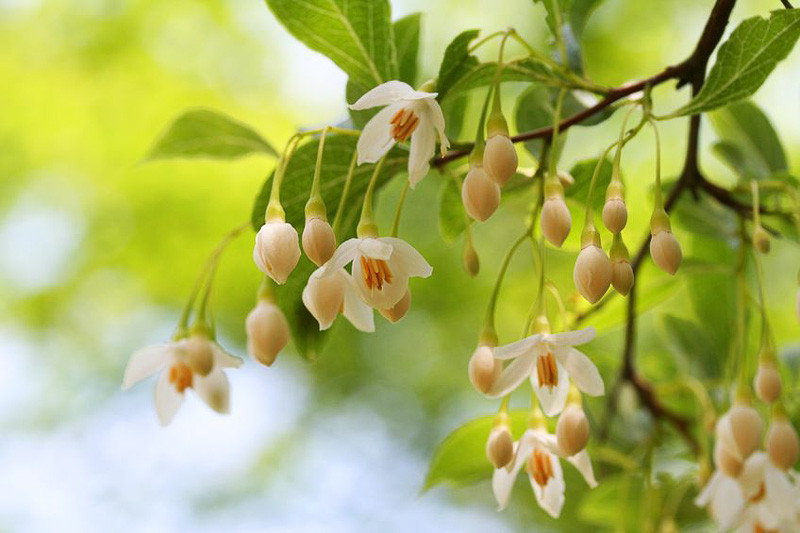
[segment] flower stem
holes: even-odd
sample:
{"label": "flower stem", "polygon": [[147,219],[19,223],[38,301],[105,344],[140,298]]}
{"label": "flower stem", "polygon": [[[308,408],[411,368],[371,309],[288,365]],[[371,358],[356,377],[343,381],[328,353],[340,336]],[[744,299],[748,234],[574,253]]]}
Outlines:
{"label": "flower stem", "polygon": [[563,103],[566,93],[566,89],[562,88],[559,92],[557,98],[553,118],[553,128],[552,137],[550,142],[552,151],[549,162],[549,174],[547,178],[552,181],[558,181],[556,169],[557,159],[555,155],[558,151],[557,144],[559,134],[560,120]]}
{"label": "flower stem", "polygon": [[332,226],[334,234],[338,236],[338,232],[342,217],[343,217],[344,210],[351,186],[357,161],[357,151],[354,151],[351,160],[346,178],[335,216]]}
{"label": "flower stem", "polygon": [[325,127],[321,132],[318,146],[317,155],[313,179],[309,199],[305,206],[305,216],[306,220],[315,216],[326,220],[327,216],[326,207],[320,191],[320,179],[326,136],[331,127]]}
{"label": "flower stem", "polygon": [[375,166],[371,179],[366,190],[362,207],[361,216],[357,228],[357,235],[360,237],[373,237],[377,236],[377,227],[374,221],[373,210],[373,195],[376,184],[386,158],[384,155]]}
{"label": "flower stem", "polygon": [[502,284],[506,271],[515,252],[522,243],[530,237],[532,229],[532,225],[528,225],[524,233],[515,241],[507,252],[502,261],[488,304],[482,335],[493,335],[496,339],[495,318],[495,310],[500,288]]}
{"label": "flower stem", "polygon": [[407,179],[405,183],[399,199],[398,200],[393,221],[393,223],[390,235],[393,237],[397,237],[399,229],[399,225],[404,204],[408,189],[409,189],[410,183]]}

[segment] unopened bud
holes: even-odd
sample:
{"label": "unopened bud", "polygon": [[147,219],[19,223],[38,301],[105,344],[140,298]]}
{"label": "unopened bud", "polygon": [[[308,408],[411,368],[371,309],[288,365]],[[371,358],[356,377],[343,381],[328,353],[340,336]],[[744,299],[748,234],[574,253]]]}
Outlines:
{"label": "unopened bud", "polygon": [[576,288],[585,299],[591,303],[596,303],[607,292],[612,280],[612,264],[602,249],[593,243],[584,247],[577,257],[574,268],[573,277]]}
{"label": "unopened bud", "polygon": [[557,171],[557,176],[561,185],[563,189],[567,189],[575,183],[574,177],[568,172],[561,170]]}
{"label": "unopened bud", "polygon": [[480,267],[479,255],[468,238],[464,248],[463,259],[464,268],[470,276],[475,277],[479,273]]}
{"label": "unopened bud", "polygon": [[631,264],[629,260],[620,260],[613,263],[612,268],[612,284],[615,290],[620,294],[624,296],[628,295],[634,283],[634,273]]}
{"label": "unopened bud", "polygon": [[734,478],[738,476],[741,471],[744,463],[733,455],[722,445],[721,440],[715,443],[713,456],[716,467],[725,474]]}
{"label": "unopened bud", "polygon": [[770,251],[770,238],[768,234],[765,229],[758,224],[754,230],[752,238],[755,249],[760,253],[765,254]]}
{"label": "unopened bud", "polygon": [[494,358],[491,347],[484,345],[480,345],[476,349],[471,357],[468,367],[468,374],[471,382],[476,390],[485,394],[491,389],[502,370],[502,363]]}
{"label": "unopened bud", "polygon": [[393,323],[397,322],[405,316],[410,308],[411,300],[410,290],[407,289],[402,298],[390,309],[380,309],[379,312],[388,320]]}
{"label": "unopened bud", "polygon": [[590,436],[590,428],[588,420],[582,408],[574,403],[566,407],[559,417],[556,428],[556,434],[558,446],[561,451],[568,456],[572,456],[585,448]]}
{"label": "unopened bud", "polygon": [[760,444],[763,425],[761,418],[757,411],[748,405],[741,403],[737,403],[719,420],[717,430],[717,437],[726,448],[728,452],[733,454],[738,460],[745,460]]}
{"label": "unopened bud", "polygon": [[571,216],[562,195],[553,195],[547,197],[543,204],[541,214],[541,223],[542,231],[546,239],[554,246],[559,247],[563,244],[569,233],[571,228]]}
{"label": "unopened bud", "polygon": [[602,213],[602,219],[606,228],[613,233],[620,233],[626,224],[628,215],[626,205],[624,201],[621,197],[613,197],[607,199],[604,205]]}
{"label": "unopened bud", "polygon": [[674,275],[677,271],[682,260],[682,254],[680,246],[677,240],[671,231],[666,230],[662,230],[653,234],[650,243],[650,251],[652,259],[657,266],[670,275]]}
{"label": "unopened bud", "polygon": [[486,443],[486,456],[495,468],[501,468],[509,464],[513,458],[513,439],[509,427],[505,424],[500,424],[492,429]]}
{"label": "unopened bud", "polygon": [[194,373],[203,376],[208,375],[213,368],[214,362],[214,356],[211,345],[210,339],[204,335],[192,335],[185,340],[183,347],[187,359],[187,363]]}
{"label": "unopened bud", "polygon": [[279,284],[283,284],[296,266],[300,257],[299,238],[297,232],[292,225],[278,220],[274,220],[264,224],[258,232],[253,254],[254,260],[259,269]]}
{"label": "unopened bud", "polygon": [[348,281],[345,272],[334,272],[326,276],[321,275],[322,269],[321,267],[310,276],[306,285],[302,292],[302,300],[306,308],[318,321],[320,330],[325,330],[330,327],[342,309],[344,304],[345,293]]}
{"label": "unopened bud", "polygon": [[796,432],[789,421],[782,417],[774,419],[768,433],[766,446],[769,457],[772,463],[783,470],[787,470],[793,467],[797,459],[800,448],[798,441],[798,436]]}
{"label": "unopened bud", "polygon": [[759,364],[754,383],[754,387],[757,397],[762,401],[769,403],[776,401],[780,396],[782,387],[780,374],[774,363],[765,362]]}
{"label": "unopened bud", "polygon": [[518,163],[518,156],[514,146],[507,134],[496,134],[489,137],[486,143],[483,156],[483,166],[490,179],[502,186],[513,176],[517,169]]}
{"label": "unopened bud", "polygon": [[498,185],[488,177],[482,166],[472,166],[464,179],[462,186],[462,201],[466,211],[471,218],[480,221],[486,221],[496,210],[500,203],[500,189]]}
{"label": "unopened bud", "polygon": [[265,300],[261,300],[246,318],[247,344],[248,351],[252,357],[261,363],[268,366],[272,364],[281,350],[287,345],[290,337],[289,325],[281,310],[274,304]]}
{"label": "unopened bud", "polygon": [[327,221],[319,217],[313,217],[306,220],[302,236],[302,242],[303,250],[308,258],[318,266],[321,266],[331,258],[336,248],[336,240],[335,235],[331,226]]}

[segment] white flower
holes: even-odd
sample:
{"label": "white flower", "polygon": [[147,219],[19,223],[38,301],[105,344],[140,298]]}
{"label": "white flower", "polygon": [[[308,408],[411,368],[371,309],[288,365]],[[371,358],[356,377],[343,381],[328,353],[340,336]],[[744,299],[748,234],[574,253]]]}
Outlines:
{"label": "white flower", "polygon": [[369,238],[351,238],[340,245],[329,262],[322,269],[321,276],[327,276],[338,272],[352,262],[352,279],[363,301],[375,309],[390,309],[403,298],[408,288],[408,278],[412,276],[427,277],[431,275],[432,268],[417,250],[401,239],[391,237]]}
{"label": "white flower", "polygon": [[604,395],[604,384],[596,367],[587,356],[571,346],[587,343],[595,337],[595,329],[591,328],[555,334],[536,334],[516,342],[493,349],[494,358],[501,360],[513,360],[506,367],[487,395],[491,397],[500,397],[510,393],[529,377],[546,416],[554,416],[562,411],[566,402],[570,378],[582,392],[594,396]]}
{"label": "white flower", "polygon": [[291,336],[290,326],[283,313],[278,306],[267,300],[260,300],[247,316],[245,323],[247,335],[247,345],[248,351],[252,357],[262,364],[269,366],[274,362],[279,352],[285,348]]}
{"label": "white flower", "polygon": [[789,475],[771,462],[766,453],[759,451],[753,453],[747,460],[739,477],[739,482],[747,504],[733,520],[731,525],[735,527],[747,527],[749,531],[755,531],[755,526],[768,530],[797,531],[800,508],[800,500],[798,500],[798,489],[792,482]]}
{"label": "white flower", "polygon": [[[559,459],[560,452],[558,448],[555,435],[550,434],[544,429],[528,429],[515,445],[513,462],[507,467],[495,469],[492,481],[493,491],[501,511],[507,506],[514,483],[521,468],[526,465],[529,479],[538,504],[553,518],[558,518],[565,499],[565,483]],[[577,468],[591,488],[597,485],[587,451],[584,450],[566,460]]]}
{"label": "white flower", "polygon": [[396,142],[401,142],[411,137],[408,165],[409,182],[412,188],[429,172],[429,161],[434,156],[437,133],[443,156],[450,144],[445,135],[445,125],[443,113],[435,98],[438,94],[415,90],[406,83],[397,80],[384,83],[370,90],[349,107],[355,110],[361,110],[379,106],[387,106],[380,111],[365,125],[357,144],[358,164],[366,162],[375,163],[388,152]]}
{"label": "white flower", "polygon": [[700,507],[708,507],[709,514],[721,530],[729,529],[742,512],[746,502],[745,502],[741,487],[736,479],[727,475],[718,468],[695,500],[695,504]]}
{"label": "white flower", "polygon": [[[240,359],[229,354],[209,338],[201,335],[194,335],[177,341],[146,347],[135,352],[129,361],[123,378],[122,389],[126,390],[147,377],[161,371],[155,390],[155,404],[160,423],[165,426],[170,423],[183,401],[186,389],[192,388],[209,407],[222,414],[229,412],[229,384],[223,368],[238,368],[242,364]],[[204,374],[198,370],[198,355],[210,350],[213,360],[208,372]]]}
{"label": "white flower", "polygon": [[296,266],[301,255],[298,234],[292,225],[279,220],[275,220],[266,223],[260,228],[257,234],[253,254],[254,260],[259,269],[279,284],[284,284],[289,276]]}
{"label": "white flower", "polygon": [[342,268],[324,275],[325,267],[324,265],[313,272],[302,292],[302,300],[306,308],[319,322],[320,330],[325,330],[329,328],[340,312],[358,329],[365,332],[374,332],[374,314],[372,309],[360,299],[358,292],[351,276]]}

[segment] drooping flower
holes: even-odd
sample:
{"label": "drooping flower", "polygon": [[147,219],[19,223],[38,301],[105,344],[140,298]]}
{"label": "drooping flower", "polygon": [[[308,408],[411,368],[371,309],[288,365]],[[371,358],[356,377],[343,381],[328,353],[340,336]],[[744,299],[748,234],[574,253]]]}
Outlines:
{"label": "drooping flower", "polygon": [[241,364],[242,360],[227,353],[215,342],[204,334],[193,334],[187,337],[173,342],[155,345],[143,348],[134,353],[129,361],[124,374],[122,389],[127,390],[140,381],[156,373],[161,372],[155,388],[155,406],[160,423],[165,426],[169,424],[184,400],[186,390],[190,388],[213,410],[224,414],[229,411],[229,385],[224,368],[238,368]]}
{"label": "drooping flower", "polygon": [[746,504],[733,519],[730,525],[746,531],[772,530],[783,531],[796,531],[800,524],[800,502],[797,498],[798,491],[789,475],[779,467],[773,464],[766,453],[757,450],[748,458],[739,477],[739,481]]}
{"label": "drooping flower", "polygon": [[269,366],[274,362],[278,354],[288,343],[291,335],[289,324],[280,308],[274,303],[265,299],[261,299],[248,315],[245,322],[247,337],[247,346],[249,354],[260,363]]}
{"label": "drooping flower", "polygon": [[592,341],[596,334],[594,328],[590,328],[554,334],[535,334],[519,341],[493,349],[493,356],[499,360],[511,360],[486,396],[493,397],[502,397],[517,388],[526,378],[530,378],[545,415],[554,416],[561,412],[566,404],[570,377],[580,391],[593,396],[604,395],[604,383],[594,363],[584,354],[572,347]]}
{"label": "drooping flower", "polygon": [[408,288],[408,277],[427,277],[431,275],[432,268],[417,250],[401,239],[392,237],[368,237],[348,239],[340,245],[329,262],[322,269],[321,276],[328,276],[340,271],[352,261],[352,278],[361,299],[374,309],[391,309],[404,297]]}
{"label": "drooping flower", "polygon": [[409,182],[412,188],[429,172],[429,162],[435,152],[437,136],[440,144],[441,154],[444,156],[450,144],[445,134],[445,123],[442,111],[436,99],[437,93],[414,90],[411,86],[401,81],[393,80],[377,86],[360,97],[350,108],[356,110],[361,110],[385,105],[364,127],[357,144],[358,164],[376,162],[388,152],[396,142],[402,142],[410,137],[410,151],[408,163]]}
{"label": "drooping flower", "polygon": [[735,403],[717,422],[715,430],[717,440],[721,442],[727,452],[740,461],[744,460],[760,445],[763,426],[761,418],[757,411],[745,403]]}
{"label": "drooping flower", "polygon": [[738,481],[738,476],[743,466],[741,462],[727,452],[718,440],[714,450],[714,459],[717,467],[709,480],[694,501],[695,505],[702,507],[707,507],[710,515],[720,529],[725,530],[729,529],[738,516],[740,516],[746,504],[741,486]]}
{"label": "drooping flower", "polygon": [[[501,511],[507,506],[514,483],[520,470],[525,466],[537,502],[541,508],[554,518],[558,518],[565,500],[565,487],[564,478],[559,459],[562,454],[558,448],[556,437],[542,428],[527,429],[514,447],[514,460],[509,466],[495,469],[492,481],[493,491]],[[591,488],[597,485],[587,451],[582,451],[565,459],[577,468]]]}
{"label": "drooping flower", "polygon": [[254,260],[259,269],[279,284],[283,284],[296,266],[301,255],[298,234],[292,225],[280,220],[274,220],[264,224],[257,233],[253,254]]}
{"label": "drooping flower", "polygon": [[306,308],[319,322],[320,330],[325,330],[330,327],[337,316],[341,313],[358,329],[365,332],[374,332],[374,314],[372,309],[361,300],[351,276],[342,268],[325,275],[325,265],[314,271],[310,277],[302,293],[302,300]]}

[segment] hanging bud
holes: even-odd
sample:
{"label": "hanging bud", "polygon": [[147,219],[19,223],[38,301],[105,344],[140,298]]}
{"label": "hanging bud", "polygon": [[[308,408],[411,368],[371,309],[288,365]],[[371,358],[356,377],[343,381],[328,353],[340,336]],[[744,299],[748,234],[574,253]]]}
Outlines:
{"label": "hanging bud", "polygon": [[308,258],[318,266],[321,266],[331,258],[336,248],[336,239],[332,227],[325,218],[315,217],[307,218],[302,236],[302,242],[303,250]]}
{"label": "hanging bud", "polygon": [[716,430],[718,439],[730,454],[740,460],[746,459],[760,444],[763,425],[761,418],[757,411],[745,403],[736,403],[718,422]]}
{"label": "hanging bud", "polygon": [[214,355],[212,349],[212,345],[208,337],[203,334],[191,334],[184,342],[182,346],[187,359],[187,363],[193,372],[201,376],[205,376],[209,374],[213,368],[214,362]]}
{"label": "hanging bud", "polygon": [[775,402],[780,396],[782,387],[780,374],[775,364],[771,362],[762,362],[759,363],[754,382],[754,387],[757,397],[762,401],[768,403]]}
{"label": "hanging bud", "polygon": [[494,358],[491,347],[484,345],[480,345],[476,349],[471,357],[468,367],[468,372],[470,380],[475,389],[480,392],[485,394],[491,389],[502,370],[502,363]]}
{"label": "hanging bud", "polygon": [[680,246],[677,240],[671,231],[669,219],[665,211],[662,209],[654,211],[651,220],[651,230],[650,253],[655,264],[664,271],[671,275],[676,273],[682,260],[682,254]]}
{"label": "hanging bud", "polygon": [[754,247],[757,251],[763,254],[767,254],[770,250],[770,239],[769,235],[762,226],[758,225],[754,230],[752,238]]}
{"label": "hanging bud", "polygon": [[581,451],[585,448],[590,436],[590,428],[588,420],[582,408],[576,404],[570,404],[564,409],[559,417],[556,428],[556,434],[558,446],[561,451],[568,456],[572,456]]}
{"label": "hanging bud", "polygon": [[499,206],[501,193],[498,185],[488,177],[482,166],[472,166],[462,184],[462,201],[466,211],[471,218],[482,222],[489,219]]}
{"label": "hanging bud", "polygon": [[737,459],[722,445],[721,440],[715,443],[713,456],[716,467],[725,474],[733,478],[737,477],[741,471],[743,466],[743,462]]}
{"label": "hanging bud", "polygon": [[558,179],[563,189],[567,189],[575,183],[574,177],[570,173],[566,171],[558,170],[557,175]]}
{"label": "hanging bud", "polygon": [[464,268],[471,277],[474,277],[478,275],[480,267],[479,257],[472,243],[471,238],[467,238],[464,249],[463,260]]}
{"label": "hanging bud", "polygon": [[410,307],[411,299],[410,290],[407,289],[403,297],[390,309],[380,309],[379,311],[381,315],[392,323],[396,323],[406,315]]}
{"label": "hanging bud", "polygon": [[248,351],[253,358],[265,365],[270,366],[274,361],[279,353],[288,343],[290,336],[289,324],[282,312],[275,304],[265,300],[260,300],[256,306],[246,317],[247,345]]}
{"label": "hanging bud", "polygon": [[259,269],[279,284],[283,284],[296,266],[300,257],[299,238],[297,232],[291,224],[277,220],[273,220],[264,224],[258,232],[253,254],[254,260]]}
{"label": "hanging bud", "polygon": [[620,233],[626,224],[628,215],[626,206],[622,195],[623,191],[622,184],[617,180],[613,180],[609,185],[607,189],[605,202],[602,213],[602,219],[606,228],[613,233]]}
{"label": "hanging bud", "polygon": [[501,187],[513,176],[517,169],[518,165],[518,156],[514,145],[507,134],[499,133],[489,137],[486,142],[483,158],[483,166],[488,176]]}
{"label": "hanging bud", "polygon": [[628,295],[634,283],[634,273],[629,258],[628,251],[623,241],[620,233],[615,233],[610,252],[610,257],[612,264],[612,285],[617,292],[624,296]]}
{"label": "hanging bud", "polygon": [[495,468],[502,468],[509,464],[513,458],[513,439],[509,427],[507,423],[502,423],[495,426],[491,431],[487,440],[486,447],[486,457]]}
{"label": "hanging bud", "polygon": [[582,240],[582,248],[574,264],[573,278],[576,288],[585,299],[591,303],[596,303],[607,292],[612,280],[612,266],[608,257],[600,247],[600,241],[599,234],[593,229],[584,233]]}
{"label": "hanging bud", "polygon": [[571,216],[564,200],[563,189],[558,181],[548,181],[545,185],[545,199],[543,203],[541,214],[541,223],[542,231],[546,239],[553,245],[557,247],[561,246],[569,234],[571,227]]}
{"label": "hanging bud", "polygon": [[320,269],[316,271],[310,276],[306,286],[302,292],[302,300],[306,308],[318,322],[321,331],[329,328],[343,308],[346,288],[348,282],[347,275],[342,271],[323,276]]}
{"label": "hanging bud", "polygon": [[785,471],[793,467],[797,460],[800,447],[797,434],[790,422],[783,416],[776,416],[771,424],[767,438],[766,446],[769,457],[773,464]]}

